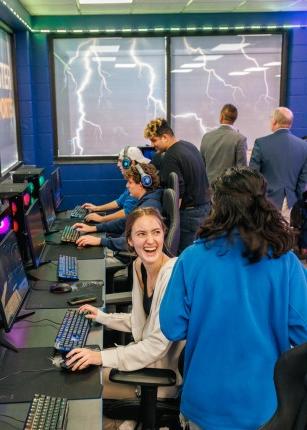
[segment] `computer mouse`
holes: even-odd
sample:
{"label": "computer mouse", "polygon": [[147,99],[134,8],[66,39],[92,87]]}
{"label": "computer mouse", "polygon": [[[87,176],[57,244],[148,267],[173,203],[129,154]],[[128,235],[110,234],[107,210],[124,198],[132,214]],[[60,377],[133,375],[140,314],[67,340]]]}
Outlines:
{"label": "computer mouse", "polygon": [[65,360],[63,360],[60,364],[61,369],[67,371],[72,371],[72,368],[71,367],[67,365]]}
{"label": "computer mouse", "polygon": [[71,285],[63,283],[64,284],[57,283],[59,284],[54,284],[49,287],[49,289],[51,293],[60,294],[67,293],[72,291],[72,289]]}

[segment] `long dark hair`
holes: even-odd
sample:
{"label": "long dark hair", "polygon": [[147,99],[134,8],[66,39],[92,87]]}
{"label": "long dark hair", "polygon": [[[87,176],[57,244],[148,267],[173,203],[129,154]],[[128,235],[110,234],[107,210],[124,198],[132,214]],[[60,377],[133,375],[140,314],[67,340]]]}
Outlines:
{"label": "long dark hair", "polygon": [[226,170],[224,174],[215,180],[212,185],[213,193],[213,201],[212,210],[209,216],[205,220],[198,233],[198,237],[211,241],[225,234],[230,242],[235,228],[239,233],[245,247],[243,254],[251,264],[258,261],[265,255],[276,259],[294,247],[294,236],[289,226],[276,208],[265,196],[266,190],[266,182],[263,176],[255,170],[245,167],[235,167]]}

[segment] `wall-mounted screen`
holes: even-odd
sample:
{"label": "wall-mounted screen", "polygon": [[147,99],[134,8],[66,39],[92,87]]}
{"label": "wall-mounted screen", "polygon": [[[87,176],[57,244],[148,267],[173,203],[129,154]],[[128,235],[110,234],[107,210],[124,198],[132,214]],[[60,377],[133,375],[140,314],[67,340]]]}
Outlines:
{"label": "wall-mounted screen", "polygon": [[9,170],[18,160],[17,138],[14,94],[13,73],[11,47],[11,36],[0,28],[0,164],[1,174],[3,174]]}
{"label": "wall-mounted screen", "polygon": [[100,156],[117,154],[126,145],[144,145],[143,133],[144,125],[154,117],[166,115],[166,71],[165,38],[76,38],[70,39],[53,39],[53,46],[56,106],[58,156]]}

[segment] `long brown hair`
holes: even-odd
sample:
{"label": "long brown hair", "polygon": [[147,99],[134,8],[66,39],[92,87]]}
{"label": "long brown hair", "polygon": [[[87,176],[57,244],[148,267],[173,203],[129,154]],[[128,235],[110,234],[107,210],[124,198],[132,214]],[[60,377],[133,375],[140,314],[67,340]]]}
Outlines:
{"label": "long brown hair", "polygon": [[265,255],[275,258],[279,257],[294,247],[294,236],[289,226],[280,213],[270,201],[265,197],[266,189],[266,182],[263,176],[255,170],[245,167],[235,167],[226,170],[225,174],[215,180],[212,185],[213,193],[213,204],[211,213],[205,220],[198,233],[199,237],[211,241],[225,234],[230,242],[233,232],[236,228],[246,248],[242,254],[252,263],[259,261]]}

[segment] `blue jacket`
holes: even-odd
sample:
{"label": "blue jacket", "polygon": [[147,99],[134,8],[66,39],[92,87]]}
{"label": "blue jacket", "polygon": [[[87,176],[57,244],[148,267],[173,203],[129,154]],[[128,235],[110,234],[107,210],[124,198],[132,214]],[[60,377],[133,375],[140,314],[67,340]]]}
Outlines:
{"label": "blue jacket", "polygon": [[127,188],[116,200],[116,202],[119,208],[123,209],[125,213],[125,215],[128,215],[134,209],[138,202],[138,199],[135,198],[131,196]]}
{"label": "blue jacket", "polygon": [[[101,241],[101,245],[109,248],[114,251],[127,250],[127,247],[125,235],[124,235],[126,223],[126,218],[121,218],[116,220],[104,223],[96,224],[97,232],[103,232],[107,233],[116,234],[120,237],[102,237]],[[162,209],[162,188],[151,192],[146,193],[141,199],[137,201],[137,205],[134,209],[141,207],[153,207],[161,211]]]}
{"label": "blue jacket", "polygon": [[243,245],[238,233],[231,245],[224,237],[217,240],[209,246],[201,239],[185,250],[180,256],[175,267],[160,308],[160,323],[162,331],[167,338],[173,341],[187,339],[184,368],[184,383],[181,404],[181,410],[183,414],[202,428],[209,430],[255,430],[272,416],[276,407],[275,389],[273,382],[273,371],[275,363],[282,352],[288,350],[291,344],[296,345],[307,341],[307,285],[304,268],[293,253],[289,252],[277,259],[262,258],[260,262],[251,265],[242,257]]}
{"label": "blue jacket", "polygon": [[304,188],[307,183],[307,142],[295,136],[287,129],[279,129],[271,134],[262,138],[256,139],[252,153],[249,166],[263,174],[268,183],[267,195],[276,206],[281,209],[285,195],[287,197],[288,205],[291,208],[297,200],[301,198]]}

